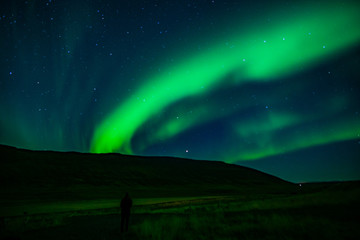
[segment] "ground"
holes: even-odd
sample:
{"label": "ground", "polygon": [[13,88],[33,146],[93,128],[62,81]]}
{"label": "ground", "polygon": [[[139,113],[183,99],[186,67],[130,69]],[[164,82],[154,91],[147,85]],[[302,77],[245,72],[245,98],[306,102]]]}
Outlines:
{"label": "ground", "polygon": [[360,188],[358,182],[353,183],[334,183],[316,187],[310,190],[302,190],[308,186],[299,187],[299,192],[280,194],[265,194],[229,196],[217,196],[184,198],[152,199],[142,200],[134,199],[135,204],[132,211],[130,230],[126,233],[120,233],[120,217],[119,208],[104,204],[105,200],[101,201],[103,208],[88,207],[77,211],[73,210],[62,212],[31,214],[3,218],[1,235],[5,239],[115,239],[360,239],[360,230],[358,226]]}

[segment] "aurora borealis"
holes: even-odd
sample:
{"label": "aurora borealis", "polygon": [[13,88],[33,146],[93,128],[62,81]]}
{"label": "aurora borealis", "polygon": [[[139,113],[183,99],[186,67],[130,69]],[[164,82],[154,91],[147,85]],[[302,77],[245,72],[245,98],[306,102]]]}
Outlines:
{"label": "aurora borealis", "polygon": [[162,155],[201,159],[219,160],[249,166],[295,181],[360,179],[360,86],[359,82],[360,4],[355,1],[300,1],[294,2],[188,1],[62,1],[12,1],[3,5],[0,11],[1,42],[0,89],[0,143],[26,148],[102,153],[113,152],[141,155]]}

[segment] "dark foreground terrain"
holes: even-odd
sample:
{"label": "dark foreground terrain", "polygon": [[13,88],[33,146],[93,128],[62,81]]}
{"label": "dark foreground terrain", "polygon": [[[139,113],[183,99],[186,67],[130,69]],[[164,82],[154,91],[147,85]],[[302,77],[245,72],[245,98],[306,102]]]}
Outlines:
{"label": "dark foreground terrain", "polygon": [[[359,182],[293,184],[254,170],[220,162],[196,161],[172,158],[150,158],[126,156],[115,154],[96,155],[73,153],[39,152],[30,151],[1,146],[2,157],[0,168],[1,194],[0,211],[0,239],[360,239],[360,229],[358,225],[360,190]],[[120,217],[119,202],[125,191],[129,191],[134,201],[129,232],[120,234]]]}
{"label": "dark foreground terrain", "polygon": [[134,198],[150,198],[196,196],[231,195],[257,191],[261,193],[265,190],[269,193],[275,192],[292,191],[295,185],[273,176],[248,168],[216,161],[198,161],[186,159],[163,157],[142,157],[117,154],[92,154],[55,152],[47,151],[32,151],[14,148],[0,145],[1,158],[0,163],[0,180],[1,184],[0,193],[3,201],[11,203],[21,200],[40,202],[110,199],[120,199],[126,191],[131,192]]}

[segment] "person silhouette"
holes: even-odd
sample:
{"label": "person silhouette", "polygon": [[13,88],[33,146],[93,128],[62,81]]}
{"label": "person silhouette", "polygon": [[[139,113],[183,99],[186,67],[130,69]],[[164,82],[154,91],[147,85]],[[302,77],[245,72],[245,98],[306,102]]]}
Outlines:
{"label": "person silhouette", "polygon": [[129,220],[130,216],[130,212],[132,205],[132,200],[127,192],[124,197],[121,201],[121,232],[124,232],[124,227],[126,232],[127,231],[128,231]]}

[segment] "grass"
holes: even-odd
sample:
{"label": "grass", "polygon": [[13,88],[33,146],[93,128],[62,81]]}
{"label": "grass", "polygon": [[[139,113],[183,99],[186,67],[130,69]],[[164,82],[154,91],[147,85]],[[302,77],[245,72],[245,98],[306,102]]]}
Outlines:
{"label": "grass", "polygon": [[258,239],[360,239],[360,230],[358,226],[358,217],[360,213],[358,202],[360,194],[359,187],[355,184],[353,187],[345,190],[329,188],[314,192],[283,195],[266,195],[223,197],[219,198],[181,199],[176,201],[159,203],[151,200],[154,204],[140,205],[134,205],[129,232],[124,234],[120,234],[120,216],[117,208],[103,209],[93,209],[60,213],[33,215],[19,217],[12,220],[8,219],[7,232],[2,232],[4,236],[14,235],[22,239],[143,239],[232,239],[243,239],[247,240]]}
{"label": "grass", "polygon": [[211,206],[194,208],[186,213],[157,214],[160,216],[150,216],[140,223],[133,226],[133,232],[137,234],[135,239],[246,239],[352,239],[356,239],[360,236],[360,232],[357,227],[357,221],[355,218],[343,220],[348,217],[350,208],[359,214],[359,209],[354,209],[350,206],[330,206],[310,205],[306,207],[295,208],[271,209],[268,206],[256,205],[256,208],[245,210],[236,207],[236,203],[225,204],[219,209],[215,206]]}

